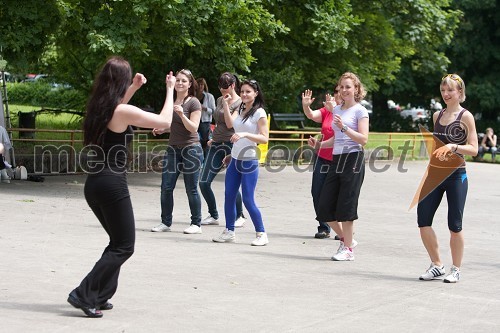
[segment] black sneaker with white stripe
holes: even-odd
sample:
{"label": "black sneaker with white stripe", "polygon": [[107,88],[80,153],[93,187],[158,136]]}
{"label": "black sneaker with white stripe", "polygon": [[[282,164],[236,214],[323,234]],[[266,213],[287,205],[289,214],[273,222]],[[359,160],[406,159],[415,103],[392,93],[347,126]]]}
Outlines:
{"label": "black sneaker with white stripe", "polygon": [[431,263],[430,267],[428,268],[426,272],[419,277],[419,280],[423,280],[428,281],[442,278],[445,274],[445,270],[444,265],[442,266],[438,266]]}

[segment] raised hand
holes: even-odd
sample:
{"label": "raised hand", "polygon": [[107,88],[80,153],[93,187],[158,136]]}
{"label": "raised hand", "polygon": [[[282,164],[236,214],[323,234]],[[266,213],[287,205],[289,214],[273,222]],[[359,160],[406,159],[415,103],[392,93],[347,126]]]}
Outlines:
{"label": "raised hand", "polygon": [[302,104],[304,107],[308,107],[314,102],[315,98],[312,98],[312,91],[308,89],[302,93]]}
{"label": "raised hand", "polygon": [[174,88],[176,80],[176,78],[172,71],[171,71],[167,74],[166,79],[166,86],[171,89],[172,88]]}
{"label": "raised hand", "polygon": [[142,85],[147,83],[147,79],[146,78],[143,74],[139,73],[136,73],[133,79],[132,85],[136,87],[137,89],[141,87]]}
{"label": "raised hand", "polygon": [[333,112],[333,108],[337,105],[333,96],[328,93],[327,93],[325,97],[325,102],[323,103],[326,108],[331,112]]}

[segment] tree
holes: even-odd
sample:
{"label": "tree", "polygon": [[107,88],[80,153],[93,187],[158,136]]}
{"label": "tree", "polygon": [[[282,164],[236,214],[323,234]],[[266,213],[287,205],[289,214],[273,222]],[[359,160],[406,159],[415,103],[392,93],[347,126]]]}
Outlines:
{"label": "tree", "polygon": [[291,30],[288,34],[280,38],[266,38],[256,49],[255,53],[258,60],[252,68],[255,74],[264,78],[269,87],[268,91],[277,92],[270,97],[271,103],[278,102],[273,108],[281,110],[298,110],[297,99],[301,90],[307,87],[315,89],[330,88],[344,71],[351,71],[357,73],[370,92],[374,94],[383,83],[400,82],[401,78],[397,75],[406,62],[411,65],[414,70],[429,71],[444,67],[448,63],[443,51],[443,46],[450,42],[459,17],[459,12],[450,8],[448,0],[429,1],[423,0],[397,2],[388,0],[371,1],[355,0],[350,1],[336,0],[319,1],[301,0],[267,1],[267,9]]}
{"label": "tree", "polygon": [[175,1],[171,0],[128,0],[103,2],[99,0],[66,0],[62,2],[64,17],[55,45],[57,51],[55,61],[59,72],[68,73],[66,80],[76,86],[88,87],[98,66],[111,54],[120,54],[129,60],[136,70],[144,73],[150,79],[140,96],[144,97],[141,103],[160,107],[165,75],[168,70],[190,69],[196,77],[204,76],[215,79],[222,71],[246,71],[253,60],[251,45],[266,35],[272,36],[285,28],[265,11],[259,0],[242,1],[202,0]]}
{"label": "tree", "polygon": [[14,68],[20,71],[27,71],[28,68],[36,67],[39,58],[50,39],[50,37],[57,29],[61,18],[57,4],[57,0],[32,0],[28,1],[2,0],[2,4],[0,7],[0,46],[3,51],[0,52],[4,59],[8,61],[9,67]]}
{"label": "tree", "polygon": [[[455,39],[447,51],[451,61],[448,71],[452,73],[457,73],[462,76],[466,84],[466,91],[467,99],[464,105],[474,113],[480,113],[489,126],[498,126],[497,119],[500,114],[499,110],[500,100],[500,83],[499,79],[500,75],[500,36],[499,32],[500,20],[500,5],[498,0],[455,0],[454,4],[464,12]],[[478,130],[485,130],[479,127]]]}

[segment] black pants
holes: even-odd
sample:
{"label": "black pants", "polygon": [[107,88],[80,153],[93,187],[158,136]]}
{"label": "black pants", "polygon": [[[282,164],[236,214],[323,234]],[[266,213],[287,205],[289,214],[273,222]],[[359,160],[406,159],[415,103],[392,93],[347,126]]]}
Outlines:
{"label": "black pants", "polygon": [[334,155],[332,163],[330,167],[320,195],[317,221],[336,221],[341,222],[358,220],[358,212],[357,212],[359,196],[365,173],[364,153],[362,151],[338,155]]}
{"label": "black pants", "polygon": [[199,137],[205,157],[208,150],[207,142],[208,142],[210,138],[211,126],[210,128],[211,123],[209,122],[200,122],[198,129]]}
{"label": "black pants", "polygon": [[88,203],[109,237],[109,243],[102,255],[93,268],[82,281],[79,287],[76,288],[76,292],[81,301],[90,307],[94,307],[104,303],[113,296],[117,289],[119,275],[121,266],[127,259],[131,257],[134,251],[135,237],[135,223],[131,201],[129,196],[109,202],[115,195],[123,196],[125,190],[128,195],[128,189],[123,187],[123,180],[118,180],[112,179],[120,177],[96,177],[92,179],[88,177],[85,187],[85,196]]}

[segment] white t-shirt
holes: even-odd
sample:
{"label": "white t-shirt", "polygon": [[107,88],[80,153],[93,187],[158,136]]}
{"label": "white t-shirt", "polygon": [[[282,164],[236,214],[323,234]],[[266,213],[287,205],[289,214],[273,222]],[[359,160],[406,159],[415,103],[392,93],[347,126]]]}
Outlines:
{"label": "white t-shirt", "polygon": [[[231,154],[232,158],[240,160],[251,160],[260,158],[258,153],[257,155],[257,143],[246,138],[242,138],[233,144]],[[242,132],[246,132],[254,134],[258,134],[258,123],[259,119],[267,117],[265,110],[262,108],[258,108],[253,115],[244,122],[242,116],[238,115],[236,119],[233,122],[233,126],[235,133]]]}
{"label": "white t-shirt", "polygon": [[[334,108],[333,113],[334,115],[338,114],[342,119],[343,124],[348,126],[351,130],[358,131],[358,120],[362,118],[367,118],[369,117],[367,109],[363,106],[358,103],[348,109],[342,110],[341,105],[338,105]],[[341,132],[341,129],[332,123],[332,127],[335,133],[334,148],[333,155],[337,155],[351,152],[362,151],[362,146],[354,141],[346,134]]]}

